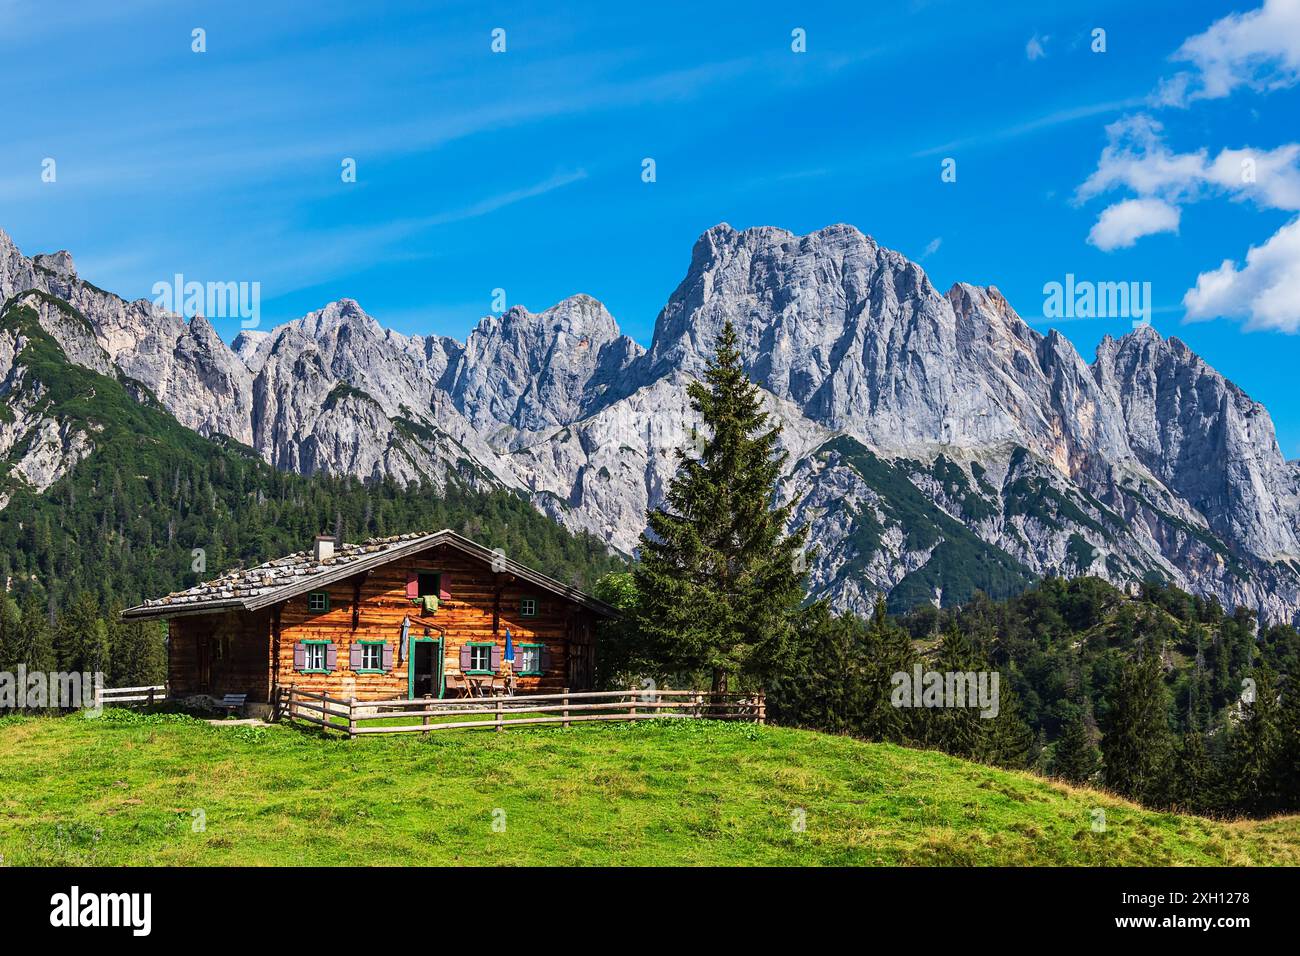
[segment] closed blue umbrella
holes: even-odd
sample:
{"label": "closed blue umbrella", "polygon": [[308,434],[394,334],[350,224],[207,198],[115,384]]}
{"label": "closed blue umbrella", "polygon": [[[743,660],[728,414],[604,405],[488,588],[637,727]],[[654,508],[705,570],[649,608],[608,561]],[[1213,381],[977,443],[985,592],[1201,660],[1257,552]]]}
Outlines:
{"label": "closed blue umbrella", "polygon": [[507,680],[507,693],[513,697],[515,684],[515,674],[514,665],[515,655],[512,636],[509,628],[507,626],[504,655],[504,659],[509,663],[509,668]]}

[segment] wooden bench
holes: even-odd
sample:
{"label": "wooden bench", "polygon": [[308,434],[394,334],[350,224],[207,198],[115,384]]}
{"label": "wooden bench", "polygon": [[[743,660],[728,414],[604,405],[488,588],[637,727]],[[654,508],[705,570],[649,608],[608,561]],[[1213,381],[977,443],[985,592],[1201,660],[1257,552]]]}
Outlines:
{"label": "wooden bench", "polygon": [[216,702],[216,708],[224,711],[228,714],[242,711],[245,706],[248,694],[226,694],[221,700]]}

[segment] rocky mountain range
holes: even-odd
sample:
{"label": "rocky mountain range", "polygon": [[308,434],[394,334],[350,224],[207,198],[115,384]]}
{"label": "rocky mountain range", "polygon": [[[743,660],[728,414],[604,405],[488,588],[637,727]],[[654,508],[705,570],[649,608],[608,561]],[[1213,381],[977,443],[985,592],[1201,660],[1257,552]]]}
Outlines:
{"label": "rocky mountain range", "polygon": [[[1059,332],[1039,333],[1024,322],[996,289],[959,284],[942,294],[919,266],[846,224],[802,236],[768,227],[738,231],[724,223],[697,239],[685,277],[660,313],[649,350],[624,335],[604,305],[578,294],[536,314],[519,306],[481,320],[466,338],[406,336],[387,329],[347,298],[275,329],[244,331],[228,346],[202,316],[188,321],[144,301],[127,302],[84,281],[67,252],[28,258],[0,231],[0,299],[30,305],[73,363],[117,376],[201,435],[233,438],[281,469],[511,488],[566,527],[590,531],[624,553],[633,551],[648,507],[659,505],[676,463],[675,451],[696,439],[685,385],[703,369],[723,322],[732,321],[790,458],[781,494],[798,498],[794,520],[811,524],[810,587],[839,608],[862,610],[883,590],[894,607],[964,601],[977,589],[1004,596],[1040,574],[1093,574],[1124,585],[1153,575],[1278,620],[1300,614],[1300,463],[1283,459],[1268,412],[1175,339],[1145,327],[1102,343],[1089,364]],[[0,458],[3,480],[45,489],[95,448],[95,435],[42,411],[39,378],[22,365],[20,333],[0,330]]]}

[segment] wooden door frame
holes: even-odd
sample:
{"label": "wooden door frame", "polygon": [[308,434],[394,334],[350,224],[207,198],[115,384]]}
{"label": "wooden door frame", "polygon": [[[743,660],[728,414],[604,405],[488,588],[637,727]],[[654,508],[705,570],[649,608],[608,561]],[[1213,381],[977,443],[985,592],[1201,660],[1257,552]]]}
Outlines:
{"label": "wooden door frame", "polygon": [[414,665],[416,644],[423,642],[436,643],[435,658],[441,665],[437,670],[439,691],[437,695],[439,699],[445,698],[446,684],[445,645],[443,636],[412,636],[407,637],[410,643],[408,661],[408,699],[414,699]]}

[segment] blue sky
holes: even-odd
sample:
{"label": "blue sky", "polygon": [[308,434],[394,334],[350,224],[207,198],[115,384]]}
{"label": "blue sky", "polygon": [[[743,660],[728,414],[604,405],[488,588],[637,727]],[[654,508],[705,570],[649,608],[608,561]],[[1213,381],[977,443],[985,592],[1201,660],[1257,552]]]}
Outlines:
{"label": "blue sky", "polygon": [[[1297,39],[1289,30],[1298,0],[1237,2],[1097,2],[1082,4],[928,2],[815,4],[573,4],[544,16],[532,4],[174,3],[50,4],[0,0],[0,49],[6,104],[0,162],[0,224],[27,253],[70,248],[85,279],[130,298],[150,296],[153,284],[181,271],[189,280],[261,282],[263,329],[347,295],[399,331],[464,335],[492,306],[493,289],[536,311],[579,291],[603,300],[628,334],[648,343],[657,313],[686,270],[693,240],[712,224],[775,225],[801,233],[845,221],[919,261],[942,290],[957,280],[996,285],[1036,328],[1060,327],[1090,361],[1100,336],[1129,331],[1129,319],[1043,320],[1043,284],[1064,279],[1151,282],[1157,330],[1176,335],[1273,411],[1284,455],[1300,458],[1300,394],[1292,382],[1300,351],[1300,268],[1286,227],[1295,220],[1300,104]],[[1232,182],[1242,155],[1259,159],[1259,180]],[[357,183],[341,181],[343,158],[357,160]],[[807,53],[791,51],[793,29],[806,30]],[[41,182],[43,159],[56,159],[57,181]],[[206,53],[192,52],[192,29],[206,30]],[[956,160],[957,182],[941,181],[944,159]],[[505,29],[506,52],[491,52],[494,28]],[[644,158],[656,160],[656,182],[641,181]],[[1106,52],[1092,52],[1094,28],[1105,29]],[[216,324],[233,338],[237,319]]]}

